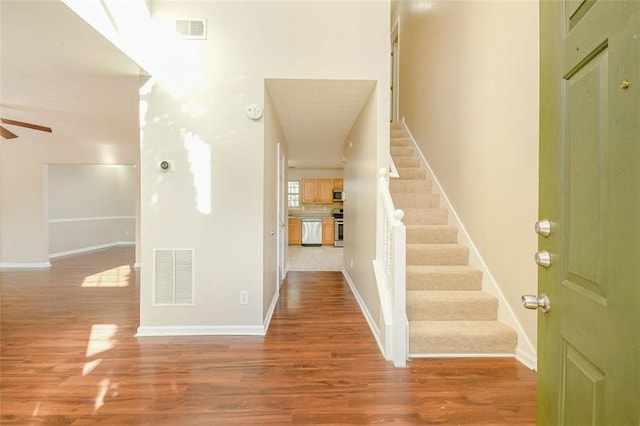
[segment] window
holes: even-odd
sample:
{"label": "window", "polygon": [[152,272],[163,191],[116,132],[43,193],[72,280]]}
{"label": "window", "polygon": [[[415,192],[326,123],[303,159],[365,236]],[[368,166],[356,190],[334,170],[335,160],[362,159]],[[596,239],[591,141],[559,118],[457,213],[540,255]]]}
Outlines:
{"label": "window", "polygon": [[300,208],[300,181],[294,180],[288,180],[288,208]]}

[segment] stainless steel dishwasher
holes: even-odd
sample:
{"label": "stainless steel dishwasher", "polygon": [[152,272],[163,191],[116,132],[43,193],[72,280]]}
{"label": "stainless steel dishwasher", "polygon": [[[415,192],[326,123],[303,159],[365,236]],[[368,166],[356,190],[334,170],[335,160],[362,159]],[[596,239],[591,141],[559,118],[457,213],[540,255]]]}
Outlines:
{"label": "stainless steel dishwasher", "polygon": [[302,246],[309,246],[322,245],[322,218],[303,218],[301,222],[302,222]]}

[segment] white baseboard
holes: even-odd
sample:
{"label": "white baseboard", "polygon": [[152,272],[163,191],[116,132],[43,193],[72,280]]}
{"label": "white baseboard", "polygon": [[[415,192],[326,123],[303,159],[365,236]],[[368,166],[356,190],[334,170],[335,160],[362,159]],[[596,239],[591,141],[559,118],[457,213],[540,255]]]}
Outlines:
{"label": "white baseboard", "polygon": [[342,272],[365,318],[376,341],[379,348],[380,352],[383,357],[385,353],[380,334],[380,332],[372,316],[358,292],[353,282],[347,272],[345,268],[343,268]]}
{"label": "white baseboard", "polygon": [[52,266],[50,262],[30,263],[26,262],[22,263],[18,262],[7,262],[5,263],[0,263],[0,269],[36,269],[49,268]]}
{"label": "white baseboard", "polygon": [[62,252],[53,253],[49,255],[49,258],[52,259],[65,256],[80,254],[104,249],[113,247],[122,246],[135,246],[135,242],[126,241],[124,242],[115,242],[109,243],[93,246],[80,248]]}
{"label": "white baseboard", "polygon": [[449,217],[449,224],[457,227],[459,231],[458,239],[460,243],[469,247],[469,264],[483,271],[482,289],[488,293],[498,298],[499,302],[498,320],[514,328],[518,335],[518,339],[515,356],[520,362],[535,370],[537,355],[537,349],[532,344],[499,286],[472,240],[432,169],[424,156],[403,117],[401,121],[402,127],[406,132],[421,160],[434,184],[433,191],[441,196],[441,204],[451,213]]}
{"label": "white baseboard", "polygon": [[263,327],[265,335],[268,330],[269,326],[279,298],[279,292],[276,292],[273,298],[264,321]]}
{"label": "white baseboard", "polygon": [[266,333],[264,326],[245,326],[238,325],[234,326],[139,326],[135,337],[150,337],[173,336],[190,336],[223,335],[237,335],[256,336],[254,335],[264,336]]}

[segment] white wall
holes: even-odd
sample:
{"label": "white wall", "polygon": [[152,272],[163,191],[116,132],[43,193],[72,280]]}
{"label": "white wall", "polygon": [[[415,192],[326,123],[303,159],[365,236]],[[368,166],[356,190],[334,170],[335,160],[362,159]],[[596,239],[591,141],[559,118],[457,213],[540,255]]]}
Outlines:
{"label": "white wall", "polygon": [[[264,168],[276,167],[275,161],[266,163],[265,118],[252,122],[244,112],[250,102],[265,103],[264,80],[268,78],[351,79],[370,79],[388,87],[388,62],[389,4],[385,2],[232,2],[152,2],[153,21],[159,24],[172,18],[206,18],[208,27],[207,39],[196,41],[165,40],[149,48],[160,53],[155,69],[149,69],[154,79],[142,99],[145,111],[141,152],[142,216],[141,326],[145,329],[175,325],[212,327],[213,332],[231,327],[238,331],[256,332],[263,325],[265,277],[265,242],[272,225],[270,217],[264,210],[274,208],[271,202],[265,203],[265,177],[274,173]],[[152,250],[160,247],[195,249],[196,305],[191,307],[152,307]],[[196,177],[183,134],[196,136],[209,153],[199,155],[197,160],[210,165],[210,175]],[[195,181],[200,178],[210,186],[210,202],[203,208],[195,203]],[[161,159],[172,159],[177,166],[174,173],[161,173],[156,166]],[[375,100],[378,111],[388,110],[388,98],[383,95]],[[239,290],[249,291],[249,305],[239,306]],[[388,137],[388,124],[381,123],[374,138]]]}
{"label": "white wall", "polygon": [[536,314],[520,308],[520,296],[525,293],[537,293],[537,270],[532,257],[538,243],[532,226],[537,218],[538,196],[538,49],[538,1],[462,1],[458,2],[438,1],[408,1],[399,3],[400,31],[400,116],[404,118],[476,246],[534,346],[536,342]]}
{"label": "white wall", "polygon": [[346,159],[344,175],[344,184],[347,197],[344,203],[344,257],[345,269],[376,326],[380,329],[380,304],[372,261],[376,258],[377,236],[377,172],[384,160],[388,161],[389,136],[386,140],[386,150],[382,150],[386,155],[379,155],[379,144],[385,145],[377,137],[378,120],[388,123],[388,116],[380,117],[377,105],[380,94],[378,85],[373,91],[345,141],[345,153]]}
{"label": "white wall", "polygon": [[136,167],[124,165],[49,165],[48,170],[49,253],[51,257],[66,254],[83,252],[91,249],[122,244],[135,244],[135,210],[137,178]]}
{"label": "white wall", "polygon": [[61,2],[34,1],[30,2],[2,2],[1,31],[3,57],[0,76],[2,117],[50,126],[54,131],[50,134],[27,129],[11,127],[20,138],[0,141],[0,213],[2,266],[48,266],[49,245],[47,201],[47,164],[136,164],[138,160],[138,101],[139,67],[100,36]]}

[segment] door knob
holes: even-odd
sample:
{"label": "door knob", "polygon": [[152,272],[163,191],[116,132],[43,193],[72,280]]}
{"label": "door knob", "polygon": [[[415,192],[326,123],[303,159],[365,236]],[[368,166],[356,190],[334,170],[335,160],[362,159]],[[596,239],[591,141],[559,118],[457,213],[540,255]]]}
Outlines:
{"label": "door knob", "polygon": [[535,232],[540,235],[546,237],[550,236],[551,230],[551,223],[548,219],[543,219],[538,221],[535,224]]}
{"label": "door knob", "polygon": [[543,250],[536,253],[535,254],[535,262],[540,266],[545,268],[549,268],[551,264],[551,255],[547,250]]}
{"label": "door knob", "polygon": [[523,295],[521,299],[522,304],[526,309],[530,309],[534,310],[539,309],[544,313],[549,312],[550,308],[550,301],[548,297],[545,293],[541,293],[539,297],[537,297],[534,295]]}

